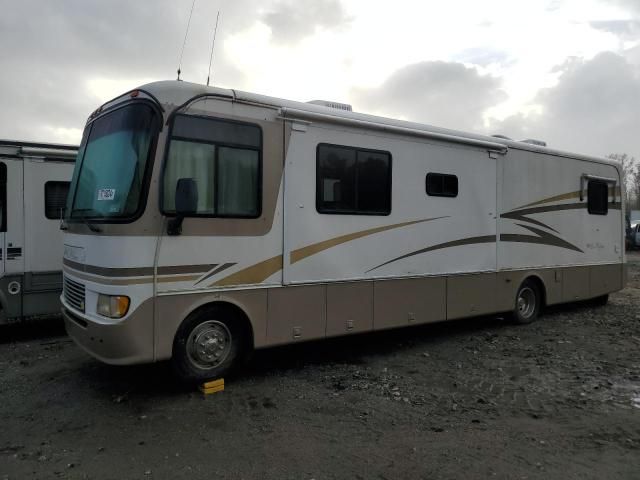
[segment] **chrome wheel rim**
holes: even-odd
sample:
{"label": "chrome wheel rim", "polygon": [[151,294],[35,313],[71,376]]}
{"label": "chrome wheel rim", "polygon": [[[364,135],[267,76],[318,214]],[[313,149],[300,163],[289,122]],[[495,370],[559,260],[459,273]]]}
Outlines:
{"label": "chrome wheel rim", "polygon": [[187,340],[187,349],[189,361],[196,367],[202,369],[211,369],[217,367],[225,361],[231,352],[232,342],[232,337],[230,331],[224,323],[214,320],[210,320],[200,324],[192,331]]}
{"label": "chrome wheel rim", "polygon": [[534,313],[536,308],[536,295],[532,288],[526,287],[521,289],[518,295],[516,302],[516,307],[521,318],[527,319],[531,317]]}

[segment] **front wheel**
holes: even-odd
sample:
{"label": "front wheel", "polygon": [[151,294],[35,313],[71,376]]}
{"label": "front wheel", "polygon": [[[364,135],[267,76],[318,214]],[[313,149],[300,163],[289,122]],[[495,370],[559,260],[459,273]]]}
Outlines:
{"label": "front wheel", "polygon": [[604,306],[608,303],[609,295],[605,294],[590,300],[591,305],[595,307],[600,307]]}
{"label": "front wheel", "polygon": [[228,309],[220,306],[212,306],[188,316],[179,329],[174,340],[172,362],[175,370],[181,380],[191,384],[195,384],[222,377],[228,374],[237,366],[248,351],[247,336],[242,324],[234,313]]}
{"label": "front wheel", "polygon": [[520,287],[516,295],[514,310],[512,316],[514,321],[519,324],[527,324],[533,322],[538,316],[540,312],[541,302],[541,297],[540,290],[537,284],[530,280],[526,280]]}

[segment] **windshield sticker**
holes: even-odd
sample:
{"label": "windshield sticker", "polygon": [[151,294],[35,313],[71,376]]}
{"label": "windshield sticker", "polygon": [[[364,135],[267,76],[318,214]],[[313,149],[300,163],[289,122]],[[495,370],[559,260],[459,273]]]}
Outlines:
{"label": "windshield sticker", "polygon": [[102,200],[113,200],[115,195],[115,189],[98,189],[97,192],[97,200],[101,201]]}

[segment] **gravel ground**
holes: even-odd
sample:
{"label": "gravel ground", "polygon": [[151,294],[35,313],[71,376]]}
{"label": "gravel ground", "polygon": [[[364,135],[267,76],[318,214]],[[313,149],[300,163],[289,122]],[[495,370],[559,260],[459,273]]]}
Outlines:
{"label": "gravel ground", "polygon": [[640,478],[640,254],[628,254],[629,281],[626,289],[611,296],[608,306],[595,309],[583,304],[551,309],[537,323],[517,327],[498,318],[486,317],[274,349],[257,353],[238,379],[227,383],[226,391],[205,397],[198,392],[186,391],[174,381],[166,364],[137,367],[108,367],[90,358],[65,337],[60,320],[0,327],[0,479],[32,478],[179,479],[183,478],[374,479],[442,478],[581,479]]}

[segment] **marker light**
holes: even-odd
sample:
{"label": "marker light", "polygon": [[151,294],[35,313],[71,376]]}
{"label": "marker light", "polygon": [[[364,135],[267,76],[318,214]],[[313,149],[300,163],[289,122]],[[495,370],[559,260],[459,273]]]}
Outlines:
{"label": "marker light", "polygon": [[129,297],[123,296],[114,296],[99,294],[97,304],[97,313],[103,316],[116,319],[121,318],[127,313],[129,307],[130,301]]}

